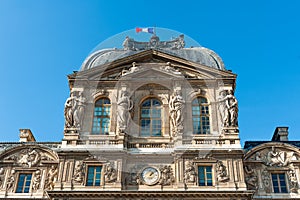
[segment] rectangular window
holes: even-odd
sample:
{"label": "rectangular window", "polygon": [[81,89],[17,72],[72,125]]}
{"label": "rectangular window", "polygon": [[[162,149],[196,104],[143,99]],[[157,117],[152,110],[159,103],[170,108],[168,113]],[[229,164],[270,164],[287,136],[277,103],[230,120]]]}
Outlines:
{"label": "rectangular window", "polygon": [[87,186],[100,186],[101,178],[101,174],[102,166],[88,166],[87,182],[86,183]]}
{"label": "rectangular window", "polygon": [[212,186],[212,167],[210,166],[198,166],[198,185],[201,186]]}
{"label": "rectangular window", "polygon": [[272,175],[272,181],[274,193],[287,193],[287,188],[286,184],[285,175],[284,173],[275,173],[273,174]]}
{"label": "rectangular window", "polygon": [[29,193],[31,182],[32,174],[20,174],[19,177],[17,185],[16,193]]}

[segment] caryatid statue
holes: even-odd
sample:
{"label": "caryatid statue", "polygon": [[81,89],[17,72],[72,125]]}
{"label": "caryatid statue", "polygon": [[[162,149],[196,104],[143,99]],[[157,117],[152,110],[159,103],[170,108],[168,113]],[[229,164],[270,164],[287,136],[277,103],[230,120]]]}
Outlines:
{"label": "caryatid statue", "polygon": [[65,130],[67,129],[76,128],[80,130],[82,127],[83,118],[84,114],[85,104],[86,100],[84,96],[83,98],[82,92],[79,92],[79,97],[77,97],[74,95],[74,91],[72,91],[69,98],[68,97],[65,103],[64,113],[65,117]]}
{"label": "caryatid statue", "polygon": [[185,101],[181,95],[181,90],[176,89],[173,94],[174,95],[171,95],[169,103],[170,113],[172,125],[172,128],[173,136],[176,136],[183,127],[183,109]]}
{"label": "caryatid statue", "polygon": [[130,111],[133,107],[133,103],[129,96],[128,92],[124,90],[122,90],[119,98],[117,103],[118,107],[117,108],[117,120],[119,128],[119,132],[124,133],[128,126],[130,115]]}
{"label": "caryatid statue", "polygon": [[230,127],[228,126],[237,127],[238,125],[238,102],[234,95],[232,90],[225,91],[225,90],[220,92],[220,97],[218,100],[219,105],[218,106],[219,112],[220,114],[223,127]]}

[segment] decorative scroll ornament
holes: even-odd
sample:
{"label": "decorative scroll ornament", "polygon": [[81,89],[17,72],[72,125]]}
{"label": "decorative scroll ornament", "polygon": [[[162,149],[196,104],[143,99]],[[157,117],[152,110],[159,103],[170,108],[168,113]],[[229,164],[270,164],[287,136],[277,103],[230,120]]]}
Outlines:
{"label": "decorative scroll ornament", "polygon": [[129,93],[126,91],[122,90],[119,98],[117,104],[118,105],[117,110],[117,120],[119,128],[119,132],[123,134],[126,130],[128,126],[130,117],[130,112],[133,107],[133,103],[129,96]]}
{"label": "decorative scroll ornament", "polygon": [[184,179],[186,183],[195,183],[196,181],[197,173],[193,164],[191,161],[186,161],[185,164],[185,172]]}
{"label": "decorative scroll ornament", "polygon": [[115,170],[110,162],[106,167],[106,170],[104,174],[106,184],[107,183],[111,183],[116,181],[117,179],[117,173],[116,168]]}
{"label": "decorative scroll ornament", "polygon": [[39,170],[37,170],[34,174],[32,186],[32,190],[35,191],[36,191],[40,188],[41,176],[41,171]]}
{"label": "decorative scroll ornament", "polygon": [[52,165],[50,169],[47,174],[46,183],[46,189],[53,190],[56,182],[57,181],[58,171],[57,167],[53,165]]}
{"label": "decorative scroll ornament", "polygon": [[248,189],[251,190],[255,190],[257,189],[258,179],[258,178],[254,170],[249,166],[245,166],[245,172],[246,178],[245,178],[247,185]]}
{"label": "decorative scroll ornament", "polygon": [[159,183],[161,185],[172,185],[175,180],[173,173],[173,171],[170,165],[169,166],[165,166],[160,168],[161,176]]}
{"label": "decorative scroll ornament", "polygon": [[84,163],[82,161],[78,161],[75,167],[74,174],[72,180],[77,183],[83,184],[84,176]]}
{"label": "decorative scroll ornament", "polygon": [[175,89],[173,94],[171,96],[169,102],[170,114],[171,118],[172,132],[173,136],[177,136],[177,134],[182,133],[183,129],[183,109],[185,101],[181,95],[181,90],[179,89]]}
{"label": "decorative scroll ornament", "polygon": [[218,100],[219,106],[218,104],[218,108],[221,118],[223,128],[224,127],[237,127],[238,125],[238,102],[235,97],[232,90],[229,90],[225,91],[225,90],[220,92],[220,96]]}
{"label": "decorative scroll ornament", "polygon": [[229,181],[229,176],[228,176],[226,167],[223,163],[222,161],[218,161],[217,164],[216,169],[217,177],[217,181],[220,182],[225,182]]}

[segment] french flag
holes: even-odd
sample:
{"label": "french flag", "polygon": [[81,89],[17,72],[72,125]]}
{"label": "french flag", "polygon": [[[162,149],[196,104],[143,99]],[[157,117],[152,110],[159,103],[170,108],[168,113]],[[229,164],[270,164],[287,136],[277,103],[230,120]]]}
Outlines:
{"label": "french flag", "polygon": [[136,29],[136,33],[142,32],[146,32],[149,33],[154,34],[154,28],[153,27],[149,28],[141,28],[137,27]]}

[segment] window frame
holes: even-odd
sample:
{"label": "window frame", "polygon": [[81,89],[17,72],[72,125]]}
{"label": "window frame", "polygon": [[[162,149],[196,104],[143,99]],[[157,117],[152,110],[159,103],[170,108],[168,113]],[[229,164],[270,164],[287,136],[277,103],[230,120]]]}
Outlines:
{"label": "window frame", "polygon": [[[272,189],[273,193],[278,194],[285,194],[289,193],[288,183],[286,173],[284,172],[272,172],[270,173],[271,177]],[[285,186],[283,186],[282,187],[281,182],[280,175],[283,175],[284,177],[284,182]],[[273,175],[276,175],[277,181],[276,179],[277,183],[277,186],[274,185],[275,180],[274,182],[273,179]],[[278,187],[278,192],[275,192],[275,187]],[[282,192],[283,188],[284,187],[285,187],[286,192]]]}
{"label": "window frame", "polygon": [[[103,186],[103,180],[104,182],[103,175],[103,168],[104,168],[102,164],[89,164],[86,166],[86,170],[85,181],[84,183],[86,187],[98,187]],[[94,167],[93,183],[92,185],[88,185],[89,175],[89,169],[90,167]],[[100,177],[99,181],[100,181],[99,185],[96,185],[96,172],[95,174],[96,167],[100,167]]]}
{"label": "window frame", "polygon": [[[139,128],[140,126],[139,135],[141,137],[162,137],[163,135],[163,118],[162,120],[163,113],[162,115],[163,109],[163,104],[161,100],[158,97],[154,96],[149,96],[143,99],[142,99],[139,105]],[[160,111],[160,117],[157,117],[153,118],[152,115],[152,110],[151,108],[153,104],[153,100],[155,100],[159,102],[160,104],[158,107]],[[149,135],[142,135],[142,120],[144,119],[149,119],[150,121]],[[144,104],[147,100],[151,100],[151,104],[150,107],[145,107],[143,108],[148,108],[148,109],[150,112],[150,118],[142,117],[142,112],[143,106],[142,108],[143,102]],[[157,120],[158,118],[160,121],[160,135],[153,135],[153,126],[152,128],[153,123],[153,119]]]}
{"label": "window frame", "polygon": [[[201,163],[196,166],[197,172],[197,186],[200,187],[210,187],[214,186],[214,169],[213,165],[203,164]],[[200,172],[199,168],[202,167],[204,168],[204,179],[205,185],[200,185],[200,173],[198,172]],[[206,168],[209,167],[210,167],[211,171],[210,173],[211,175],[211,179],[208,179],[207,176]],[[208,185],[208,180],[211,180],[211,185]]]}
{"label": "window frame", "polygon": [[[204,96],[197,96],[193,98],[191,102],[191,107],[192,127],[192,131],[193,135],[206,135],[211,133],[211,115],[210,104],[208,98]],[[200,131],[199,133],[197,132],[199,131],[195,132],[194,125],[194,119],[196,116],[199,120],[200,127]],[[208,131],[204,132],[203,125],[202,117],[207,117],[208,119]],[[201,103],[197,104],[197,105],[193,103],[197,98],[199,103],[199,99],[201,99],[202,98],[206,100],[206,103]],[[193,108],[197,106],[198,108],[199,106],[199,115],[194,115],[193,112]],[[207,114],[203,114],[201,113],[202,107],[207,107]]]}
{"label": "window frame", "polygon": [[[17,181],[15,187],[15,193],[24,194],[22,193],[30,193],[31,191],[33,173],[29,172],[21,172],[17,174]],[[22,191],[20,192],[18,191],[20,179],[21,175],[25,175],[24,180],[22,187]],[[31,176],[30,181],[30,182],[29,186],[26,186],[27,178],[28,174],[29,175]],[[28,191],[26,192],[25,191],[27,187]]]}
{"label": "window frame", "polygon": [[[95,99],[93,106],[94,104],[93,108],[92,113],[93,111],[92,117],[92,119],[91,124],[92,122],[91,129],[91,135],[109,135],[111,124],[111,119],[112,111],[111,113],[112,105],[111,99],[105,96],[102,96]],[[109,107],[109,115],[101,115],[99,116],[95,115],[95,113],[96,103],[100,100],[106,100],[104,99],[109,100],[109,104],[102,104],[101,108]],[[103,118],[104,119],[108,119],[108,124],[107,129],[108,131],[103,133],[102,130],[102,126],[101,126]],[[94,132],[94,123],[96,118],[98,123],[98,119],[100,119],[100,126],[95,128],[99,128],[100,130],[96,132]]]}

